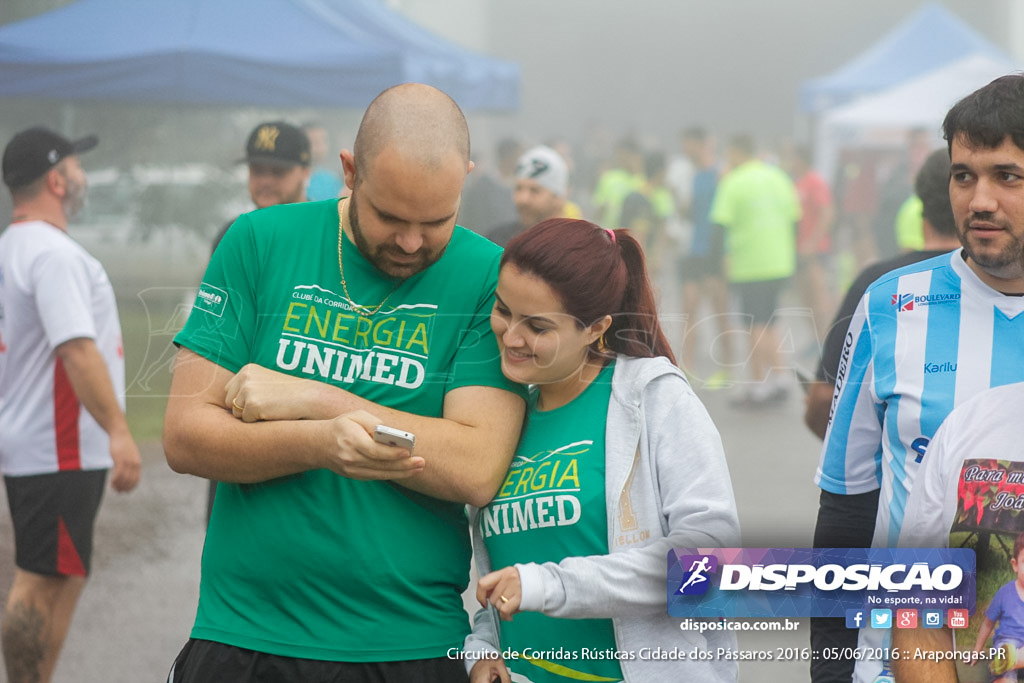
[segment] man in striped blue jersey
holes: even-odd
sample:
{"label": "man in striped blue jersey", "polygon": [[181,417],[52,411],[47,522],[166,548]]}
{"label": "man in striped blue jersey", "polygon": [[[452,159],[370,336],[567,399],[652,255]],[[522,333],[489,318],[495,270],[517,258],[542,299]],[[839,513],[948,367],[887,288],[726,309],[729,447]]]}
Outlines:
{"label": "man in striped blue jersey", "polygon": [[[856,530],[842,529],[842,501],[878,491],[879,500],[872,545],[893,547],[900,533],[906,500],[932,436],[951,409],[989,387],[1024,381],[1024,226],[1024,75],[1004,76],[960,101],[947,115],[943,125],[951,156],[950,200],[962,249],[891,272],[868,288],[851,323],[837,375],[829,428],[815,480],[823,491],[815,545],[843,545],[842,536],[856,536]],[[871,681],[881,668],[878,661],[857,662],[854,680]]]}

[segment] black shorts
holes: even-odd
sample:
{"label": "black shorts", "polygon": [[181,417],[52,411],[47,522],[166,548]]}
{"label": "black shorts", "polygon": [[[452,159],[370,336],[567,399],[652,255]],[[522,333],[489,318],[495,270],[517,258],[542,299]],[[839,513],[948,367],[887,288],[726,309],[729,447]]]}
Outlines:
{"label": "black shorts", "polygon": [[775,312],[780,294],[789,278],[773,280],[733,283],[732,286],[738,294],[742,313],[752,318],[753,323],[757,325],[767,325],[771,320]]}
{"label": "black shorts", "polygon": [[307,682],[340,683],[468,683],[464,660],[449,657],[389,662],[352,663],[285,657],[258,652],[211,641],[190,639],[176,658],[167,679],[167,683],[303,683]]}
{"label": "black shorts", "polygon": [[681,258],[678,264],[679,276],[683,282],[701,281],[710,277],[724,278],[724,232],[720,226],[713,226],[710,237],[709,252],[704,255],[688,255]]}
{"label": "black shorts", "polygon": [[87,576],[90,570],[94,524],[105,486],[107,470],[69,471],[23,476],[5,476],[7,494],[14,530],[17,568],[44,576]]}

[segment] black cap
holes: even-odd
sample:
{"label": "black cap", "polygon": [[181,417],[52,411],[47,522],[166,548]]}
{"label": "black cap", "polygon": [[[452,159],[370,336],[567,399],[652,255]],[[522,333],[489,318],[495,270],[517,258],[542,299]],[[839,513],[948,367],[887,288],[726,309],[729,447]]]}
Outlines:
{"label": "black cap", "polygon": [[15,135],[6,146],[2,161],[3,181],[9,188],[13,189],[27,185],[40,177],[63,159],[93,149],[99,141],[95,135],[90,135],[73,142],[50,130],[42,127],[33,127]]}
{"label": "black cap", "polygon": [[246,156],[243,161],[250,163],[267,163],[281,165],[297,165],[306,167],[310,166],[311,161],[310,144],[307,136],[301,129],[281,121],[261,123],[251,132],[246,145]]}

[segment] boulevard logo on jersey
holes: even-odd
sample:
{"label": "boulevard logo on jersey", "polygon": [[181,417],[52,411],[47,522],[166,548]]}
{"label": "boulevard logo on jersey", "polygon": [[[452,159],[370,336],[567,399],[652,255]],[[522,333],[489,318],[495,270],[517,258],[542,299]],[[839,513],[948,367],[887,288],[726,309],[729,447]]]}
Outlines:
{"label": "boulevard logo on jersey", "polygon": [[916,295],[912,293],[900,294],[899,293],[891,295],[891,303],[899,312],[912,311],[917,307],[959,302],[961,295],[958,293],[945,293],[922,295]]}
{"label": "boulevard logo on jersey", "polygon": [[842,616],[848,610],[869,610],[875,608],[963,608],[973,611],[975,595],[975,557],[972,549],[892,549],[724,548],[714,549],[680,548],[669,551],[667,578],[669,615],[679,617],[769,617]]}

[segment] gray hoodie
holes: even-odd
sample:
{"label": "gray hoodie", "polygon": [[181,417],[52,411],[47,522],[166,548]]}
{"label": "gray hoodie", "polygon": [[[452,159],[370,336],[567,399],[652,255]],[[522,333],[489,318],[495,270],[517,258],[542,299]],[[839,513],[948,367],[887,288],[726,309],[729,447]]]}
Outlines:
{"label": "gray hoodie", "polygon": [[[676,547],[739,547],[740,532],[731,482],[719,434],[705,409],[679,370],[665,358],[641,359],[619,355],[614,369],[606,432],[606,503],[610,554],[601,556],[569,557],[559,562],[516,564],[522,585],[521,609],[561,618],[612,618],[618,651],[634,658],[620,660],[625,682],[687,680],[705,683],[735,681],[738,674],[736,661],[714,656],[717,648],[737,649],[733,631],[682,631],[679,620],[668,617],[666,605],[667,552]],[[465,641],[467,669],[474,663],[473,657],[498,651],[500,622],[494,609],[477,611],[472,632]],[[476,564],[481,577],[492,569],[478,522],[478,509],[471,508],[470,520]],[[656,658],[659,652],[689,654],[695,648],[711,651],[713,659],[700,661]]]}

